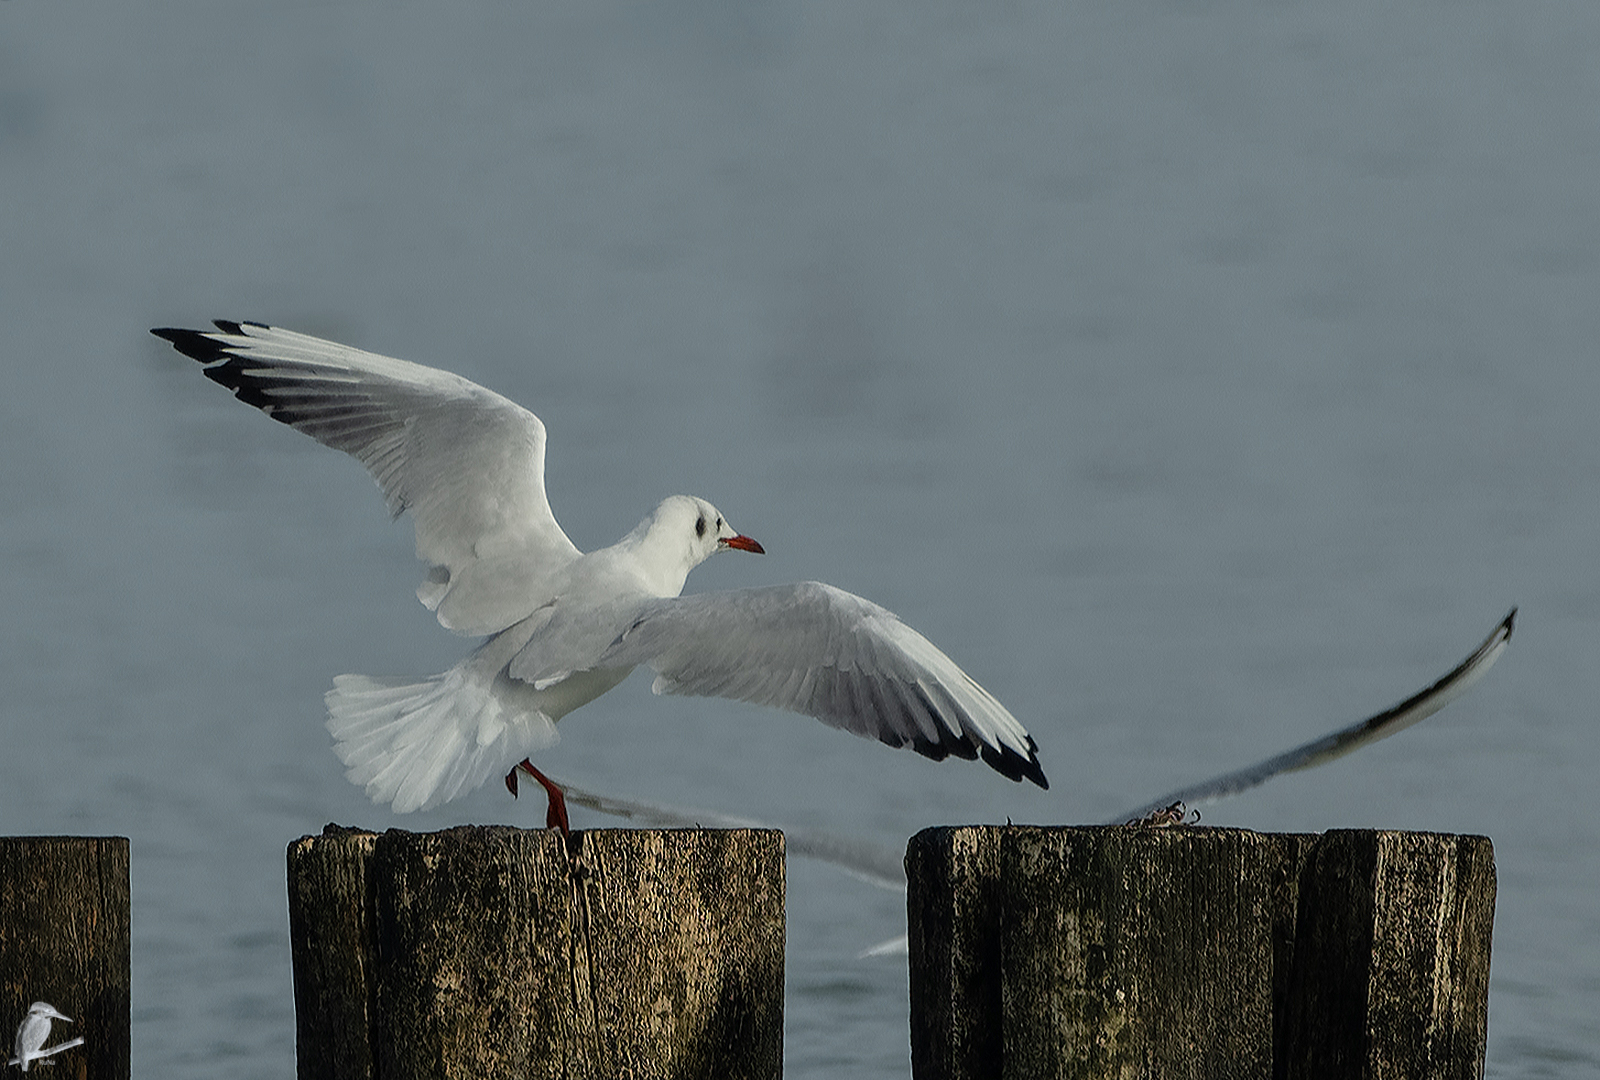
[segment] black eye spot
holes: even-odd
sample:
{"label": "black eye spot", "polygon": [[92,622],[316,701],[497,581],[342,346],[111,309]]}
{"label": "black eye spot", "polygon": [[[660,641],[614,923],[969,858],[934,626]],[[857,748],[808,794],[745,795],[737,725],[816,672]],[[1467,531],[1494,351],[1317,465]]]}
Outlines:
{"label": "black eye spot", "polygon": [[719,532],[723,526],[723,519],[719,516],[716,522],[716,526]]}
{"label": "black eye spot", "polygon": [[703,515],[698,518],[695,526],[697,537],[703,537],[706,527],[706,520]]}

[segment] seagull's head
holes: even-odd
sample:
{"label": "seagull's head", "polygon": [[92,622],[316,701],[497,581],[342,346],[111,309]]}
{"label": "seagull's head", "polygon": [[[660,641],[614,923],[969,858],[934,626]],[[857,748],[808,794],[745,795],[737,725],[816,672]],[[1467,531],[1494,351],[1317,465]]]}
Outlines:
{"label": "seagull's head", "polygon": [[680,562],[684,574],[718,551],[737,550],[761,554],[765,551],[757,541],[734,530],[719,511],[706,500],[689,496],[671,496],[662,502],[648,520],[642,524],[644,545],[675,562]]}

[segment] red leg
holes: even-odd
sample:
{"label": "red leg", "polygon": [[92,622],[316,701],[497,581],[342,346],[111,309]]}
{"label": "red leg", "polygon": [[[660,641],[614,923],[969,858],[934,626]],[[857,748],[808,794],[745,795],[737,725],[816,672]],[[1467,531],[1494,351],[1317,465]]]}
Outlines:
{"label": "red leg", "polygon": [[516,771],[521,769],[529,773],[546,791],[548,801],[546,823],[549,828],[560,828],[564,836],[570,836],[570,830],[564,795],[560,788],[532,764],[530,759],[525,759],[506,776],[506,785],[513,795],[517,795]]}

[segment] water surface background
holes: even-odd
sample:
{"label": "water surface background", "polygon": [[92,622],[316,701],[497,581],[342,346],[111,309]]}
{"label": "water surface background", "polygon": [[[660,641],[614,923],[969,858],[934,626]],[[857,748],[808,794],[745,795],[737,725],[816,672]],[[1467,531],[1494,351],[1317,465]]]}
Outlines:
{"label": "water surface background", "polygon": [[[691,590],[821,578],[890,606],[953,655],[1030,726],[1053,786],[1042,793],[963,762],[932,763],[792,717],[725,703],[653,698],[642,675],[570,718],[544,765],[609,792],[838,831],[895,847],[930,823],[1089,821],[1386,707],[1452,666],[1515,603],[1523,610],[1512,649],[1471,695],[1425,724],[1358,756],[1209,809],[1206,822],[1280,831],[1365,826],[1486,833],[1499,859],[1488,1072],[1503,1077],[1600,1075],[1600,859],[1595,849],[1600,553],[1600,9],[1591,3],[1152,3],[700,2],[451,4],[0,3],[0,832],[126,834],[133,840],[134,1070],[145,1077],[291,1077],[293,1017],[283,873],[284,846],[327,822],[427,830],[465,822],[540,824],[538,799],[513,803],[497,784],[430,814],[392,816],[344,780],[322,725],[321,696],[335,673],[431,674],[465,651],[412,598],[421,568],[360,467],[239,405],[146,329],[218,318],[264,320],[461,372],[535,409],[548,423],[551,503],[581,548],[611,543],[669,492],[707,496],[770,554],[712,560]],[[904,960],[855,953],[903,929],[903,898],[798,860],[791,864],[786,1063],[791,1077],[898,1077],[908,1072]]]}

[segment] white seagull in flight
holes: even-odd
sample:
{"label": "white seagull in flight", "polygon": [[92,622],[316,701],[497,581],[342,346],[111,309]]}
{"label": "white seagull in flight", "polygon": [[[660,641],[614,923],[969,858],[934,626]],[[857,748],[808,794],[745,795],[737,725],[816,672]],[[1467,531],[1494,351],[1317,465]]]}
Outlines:
{"label": "white seagull in flight", "polygon": [[515,795],[517,768],[529,772],[550,794],[547,824],[567,828],[562,792],[531,764],[531,755],[558,742],[556,721],[619,684],[637,664],[655,669],[654,692],[725,697],[814,716],[825,723],[939,760],[951,755],[984,761],[1008,778],[1048,786],[1031,736],[1001,704],[930,642],[887,610],[851,593],[816,582],[680,596],[689,571],[712,554],[727,549],[763,553],[759,543],[735,531],[708,501],[682,495],[667,497],[634,530],[610,547],[583,554],[572,544],[551,513],[544,484],[545,426],[532,412],[457,375],[262,324],[218,320],[215,331],[163,328],[151,331],[206,366],[203,373],[271,417],[357,459],[373,474],[393,514],[412,514],[418,556],[431,568],[417,596],[448,630],[487,639],[447,672],[423,680],[338,675],[326,697],[329,727],[350,780],[399,813],[438,806],[501,774]]}

